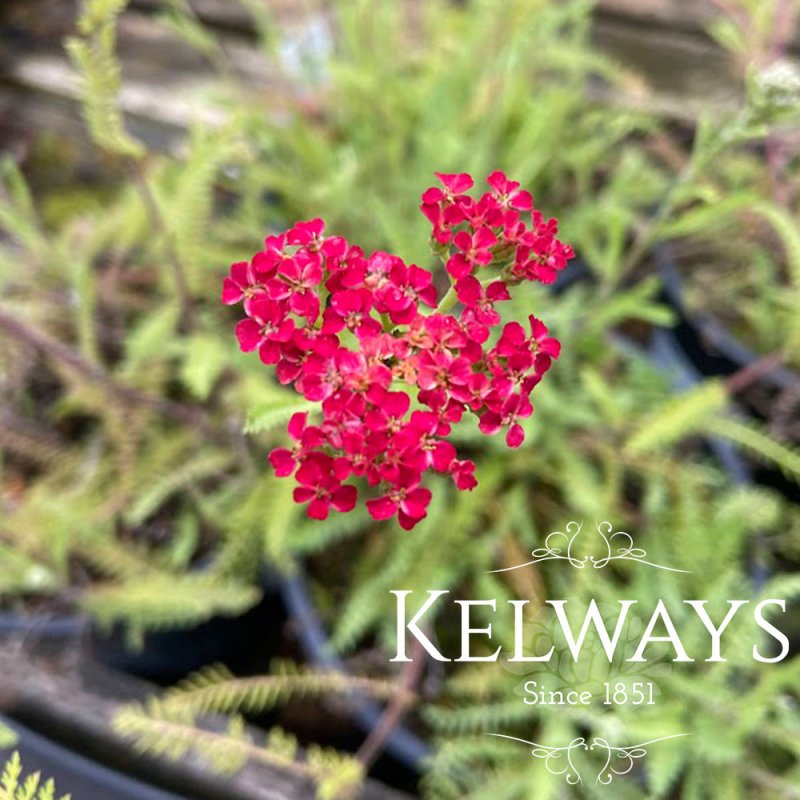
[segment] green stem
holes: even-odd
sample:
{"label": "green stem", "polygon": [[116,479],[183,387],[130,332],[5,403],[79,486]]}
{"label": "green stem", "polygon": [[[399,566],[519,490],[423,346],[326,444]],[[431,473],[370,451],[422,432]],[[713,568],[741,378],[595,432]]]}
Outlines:
{"label": "green stem", "polygon": [[434,313],[445,313],[453,307],[457,301],[457,296],[455,290],[455,286],[451,285],[447,292],[436,308]]}
{"label": "green stem", "polygon": [[181,310],[181,327],[184,332],[190,331],[194,324],[194,309],[186,275],[186,271],[169,226],[151,186],[144,168],[143,163],[140,159],[130,161],[136,187],[142,200],[147,216],[153,228],[163,236],[168,257],[167,261],[172,271],[177,297]]}

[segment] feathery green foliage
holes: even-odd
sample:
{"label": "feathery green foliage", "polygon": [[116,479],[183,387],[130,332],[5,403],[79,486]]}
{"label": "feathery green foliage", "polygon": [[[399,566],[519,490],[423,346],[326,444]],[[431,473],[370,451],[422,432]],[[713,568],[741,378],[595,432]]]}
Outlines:
{"label": "feathery green foliage", "polygon": [[240,678],[236,678],[222,666],[213,666],[191,675],[180,684],[167,692],[161,702],[172,711],[190,710],[196,713],[240,713],[257,714],[292,700],[310,698],[321,698],[327,695],[344,695],[356,692],[382,701],[401,694],[407,701],[406,692],[389,681],[347,675],[335,672],[321,672],[297,667],[290,662],[279,662],[272,664],[269,675]]}
{"label": "feathery green foliage", "polygon": [[800,452],[795,448],[786,446],[767,434],[755,423],[746,423],[729,419],[716,419],[706,423],[707,429],[716,434],[732,440],[743,448],[762,460],[775,465],[788,477],[796,482],[800,482]]}
{"label": "feathery green foliage", "polygon": [[644,452],[671,444],[703,428],[707,420],[719,414],[725,407],[728,395],[722,382],[709,380],[694,389],[670,399],[660,408],[655,409],[652,414],[627,442],[627,447],[634,452]]}
{"label": "feathery green foliage", "polygon": [[[15,750],[3,767],[2,775],[0,775],[0,800],[56,800],[56,791],[54,782],[51,778],[43,782],[38,772],[23,777],[23,767],[19,753]],[[62,795],[58,800],[70,800],[71,795]]]}
{"label": "feathery green foliage", "polygon": [[242,613],[254,604],[260,595],[254,586],[221,580],[212,574],[195,573],[178,576],[162,573],[154,573],[111,585],[94,588],[83,597],[82,605],[101,625],[108,626],[115,622],[125,622],[133,641],[138,641],[145,630],[155,630],[191,627],[215,615],[233,616]]}
{"label": "feathery green foliage", "polygon": [[116,18],[125,8],[128,0],[86,0],[78,24],[80,36],[70,38],[66,43],[67,51],[81,74],[84,85],[84,111],[89,130],[95,142],[110,153],[134,159],[141,159],[146,154],[143,145],[127,133],[118,104],[121,87],[120,71],[115,52],[116,36]]}
{"label": "feathery green foliage", "polygon": [[318,800],[339,800],[353,796],[363,778],[363,770],[360,763],[354,759],[331,750],[313,746],[301,753],[296,739],[280,729],[272,729],[260,741],[251,738],[240,716],[231,717],[226,728],[222,730],[211,730],[198,724],[194,714],[186,710],[152,702],[147,707],[131,706],[120,711],[115,719],[115,728],[120,734],[132,739],[139,750],[176,760],[191,752],[197,753],[215,771],[225,774],[235,773],[250,759],[284,770],[313,782]]}

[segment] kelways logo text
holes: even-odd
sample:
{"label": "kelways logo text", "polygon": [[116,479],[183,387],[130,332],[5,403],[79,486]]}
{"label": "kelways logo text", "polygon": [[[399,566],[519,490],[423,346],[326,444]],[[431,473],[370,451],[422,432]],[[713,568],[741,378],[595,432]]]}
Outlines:
{"label": "kelways logo text", "polygon": [[[751,653],[753,660],[764,663],[780,662],[789,655],[790,645],[788,637],[768,619],[768,612],[786,612],[786,604],[784,599],[771,598],[755,602],[747,600],[727,600],[727,608],[721,618],[713,619],[706,600],[683,600],[682,604],[690,608],[707,633],[707,646],[704,653],[689,653],[683,643],[680,632],[664,600],[660,599],[647,615],[648,619],[635,651],[625,659],[629,662],[646,662],[649,645],[663,642],[672,648],[672,662],[692,662],[699,659],[709,662],[726,662],[723,652],[723,638],[733,620],[748,607],[757,628],[778,647],[773,653],[764,642],[753,641]],[[499,614],[496,599],[452,599],[451,606],[457,607],[460,625],[460,652],[453,656],[442,653],[422,629],[426,617],[436,609],[440,611],[449,590],[429,590],[425,600],[409,620],[408,604],[413,591],[408,590],[393,590],[396,600],[397,622],[396,653],[392,661],[401,662],[408,661],[407,644],[409,634],[417,640],[431,657],[441,662],[494,662],[500,658],[503,648],[499,646],[491,652],[477,655],[473,643],[480,638],[484,644],[492,640],[492,623],[478,628],[473,619],[474,609],[481,607]],[[572,658],[577,662],[589,634],[593,629],[610,663],[614,658],[630,610],[641,605],[637,600],[618,600],[619,613],[612,627],[601,613],[596,600],[591,599],[577,627],[568,617],[568,600],[546,600],[545,605],[552,609]],[[508,661],[521,663],[546,662],[554,658],[555,644],[545,653],[534,655],[526,654],[524,634],[525,612],[531,605],[529,600],[508,600],[513,619],[514,641]]]}

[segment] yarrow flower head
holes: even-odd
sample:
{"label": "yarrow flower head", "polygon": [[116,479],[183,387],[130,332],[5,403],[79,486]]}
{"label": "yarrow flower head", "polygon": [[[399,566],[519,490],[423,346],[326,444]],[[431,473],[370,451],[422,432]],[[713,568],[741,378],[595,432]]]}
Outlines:
{"label": "yarrow flower head", "polygon": [[367,485],[366,508],[376,521],[396,517],[403,529],[411,529],[426,516],[432,493],[423,483],[427,472],[447,474],[460,492],[476,487],[475,463],[459,456],[448,435],[466,413],[476,416],[479,431],[489,436],[504,430],[508,447],[520,447],[525,435],[521,422],[533,413],[530,393],[560,354],[560,344],[537,317],[502,324],[497,306],[511,298],[510,289],[525,281],[552,282],[574,254],[558,237],[557,222],[534,209],[532,196],[498,170],[487,179],[490,190],[477,199],[467,194],[474,184],[470,174],[436,174],[441,184],[423,192],[421,210],[432,225],[431,246],[442,258],[452,288],[438,305],[432,272],[381,250],[368,255],[341,237],[328,235],[321,219],[299,222],[283,234],[267,236],[264,247],[247,262],[235,262],[223,282],[222,301],[230,306],[241,302],[245,315],[235,328],[241,350],[258,352],[262,362],[274,368],[277,378],[317,406],[317,412],[294,414],[288,425],[292,446],[273,449],[269,458],[277,476],[295,478],[294,498],[313,519],[326,519],[331,509],[347,513],[359,502],[356,482]]}

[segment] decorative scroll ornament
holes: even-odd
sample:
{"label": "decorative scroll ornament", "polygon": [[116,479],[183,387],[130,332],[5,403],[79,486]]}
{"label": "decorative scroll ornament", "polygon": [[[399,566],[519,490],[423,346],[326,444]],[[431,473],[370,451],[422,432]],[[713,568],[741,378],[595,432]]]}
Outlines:
{"label": "decorative scroll ornament", "polygon": [[624,531],[614,531],[612,523],[605,521],[595,525],[596,530],[605,546],[607,552],[599,557],[591,555],[580,557],[575,555],[575,543],[581,532],[583,523],[572,521],[566,525],[566,531],[554,531],[546,537],[543,547],[532,550],[533,559],[518,565],[490,571],[494,573],[506,572],[553,560],[567,561],[572,566],[581,570],[589,566],[600,570],[613,561],[632,561],[663,570],[679,573],[687,573],[691,571],[669,567],[647,560],[647,553],[643,548],[635,547],[632,536]]}
{"label": "decorative scroll ornament", "polygon": [[545,768],[553,775],[562,776],[570,786],[580,784],[584,781],[573,760],[574,750],[595,751],[605,751],[605,762],[595,778],[595,784],[608,785],[613,781],[614,777],[629,774],[637,761],[647,755],[647,747],[656,743],[692,735],[687,733],[676,734],[625,747],[611,746],[605,738],[595,737],[588,744],[583,736],[575,738],[566,747],[551,747],[534,742],[502,734],[490,733],[489,735],[522,743],[531,747],[531,755],[544,761]]}

